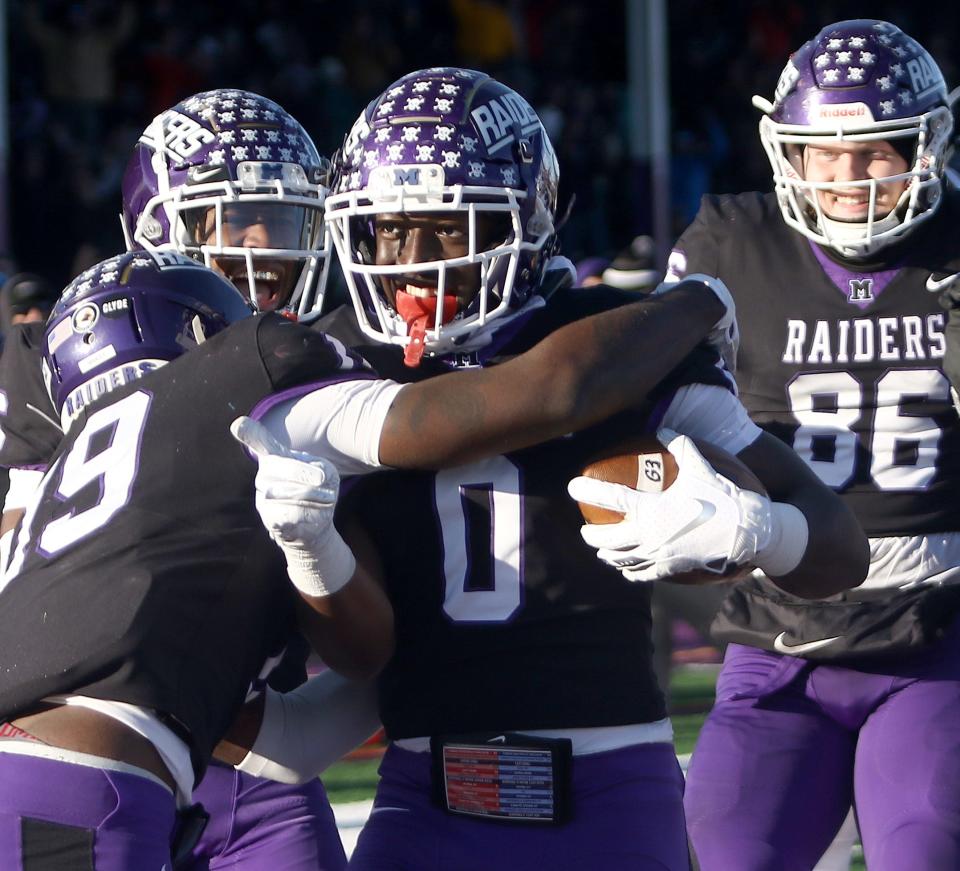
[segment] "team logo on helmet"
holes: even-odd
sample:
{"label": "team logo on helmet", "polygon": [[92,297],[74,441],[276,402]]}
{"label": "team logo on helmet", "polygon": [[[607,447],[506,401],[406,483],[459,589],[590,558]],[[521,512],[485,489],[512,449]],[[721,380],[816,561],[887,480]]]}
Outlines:
{"label": "team logo on helmet", "polygon": [[78,333],[87,333],[91,331],[99,319],[100,313],[98,307],[94,304],[90,303],[80,306],[73,315],[71,321],[73,330]]}

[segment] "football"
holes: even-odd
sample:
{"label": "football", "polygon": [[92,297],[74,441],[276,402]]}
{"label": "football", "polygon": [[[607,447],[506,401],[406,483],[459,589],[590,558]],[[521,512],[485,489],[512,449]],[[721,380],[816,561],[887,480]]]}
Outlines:
{"label": "football", "polygon": [[[677,460],[655,436],[649,434],[619,445],[590,461],[580,473],[584,476],[608,482],[623,484],[644,492],[662,492],[672,485],[678,474]],[[766,496],[767,492],[762,483],[746,465],[730,453],[707,442],[694,439],[696,446],[706,461],[718,472],[741,488]],[[752,572],[754,566],[746,565],[733,568],[723,575],[705,572],[691,572],[673,576],[669,580],[674,583],[696,585],[740,580]],[[600,524],[616,523],[623,519],[621,512],[577,502],[585,522]]]}

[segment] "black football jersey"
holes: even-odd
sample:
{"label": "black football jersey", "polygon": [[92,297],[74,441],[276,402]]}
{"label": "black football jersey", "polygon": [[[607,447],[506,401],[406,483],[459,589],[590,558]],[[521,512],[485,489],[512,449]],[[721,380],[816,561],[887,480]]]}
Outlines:
{"label": "black football jersey", "polygon": [[[0,407],[6,410],[0,418],[0,467],[45,470],[63,437],[62,430],[57,423],[57,414],[42,379],[42,345],[46,326],[41,323],[29,323],[14,328],[0,360]],[[280,661],[265,678],[254,683],[253,689],[258,690],[265,684],[279,692],[288,691],[303,683],[307,678],[306,667],[309,645],[301,635],[295,634],[290,640]]]}
{"label": "black football jersey", "polygon": [[[705,196],[698,216],[676,245],[669,268],[674,275],[704,272],[722,278],[736,299],[741,338],[737,377],[741,397],[755,422],[793,447],[826,484],[840,493],[870,537],[917,535],[960,530],[960,422],[950,399],[950,385],[943,371],[945,314],[926,282],[960,271],[960,245],[955,234],[960,215],[960,196],[951,191],[937,214],[875,263],[851,264],[820,248],[784,223],[774,195]],[[792,627],[792,643],[850,633],[849,644],[835,641],[810,657],[832,657],[867,647],[890,630],[884,604],[841,606],[846,600],[869,598],[865,590],[846,594],[829,607],[792,601],[764,582],[752,582],[734,591],[723,627],[724,637],[769,647],[776,634],[771,627]],[[910,610],[894,591],[878,594],[900,615]],[[738,634],[734,627],[752,622],[765,628]],[[903,617],[902,637],[918,631]],[[894,638],[877,643],[893,650]],[[924,598],[929,589],[910,596]]]}
{"label": "black football jersey", "polygon": [[[396,653],[379,680],[382,721],[390,738],[473,731],[589,727],[647,722],[665,717],[665,706],[651,667],[649,585],[627,583],[619,572],[601,563],[580,537],[581,515],[565,486],[595,456],[642,433],[653,431],[677,387],[694,381],[728,386],[713,351],[699,348],[648,400],[638,395],[638,407],[590,430],[502,456],[435,473],[389,471],[358,479],[341,497],[340,511],[353,515],[373,540],[382,562],[397,625]],[[487,352],[486,366],[522,352],[563,324],[637,298],[605,288],[560,291],[519,329],[514,323],[503,331],[514,334],[503,346]],[[446,370],[448,363],[427,357],[418,369],[405,368],[398,348],[372,342],[359,334],[351,312],[341,308],[319,325],[358,351],[384,376],[401,381],[421,380]]]}
{"label": "black football jersey", "polygon": [[28,323],[12,327],[6,338],[0,360],[0,466],[12,468],[45,469],[47,461],[56,449],[62,437],[57,415],[43,381],[41,373],[42,347],[45,329],[44,323]]}
{"label": "black football jersey", "polygon": [[266,660],[283,648],[294,626],[294,595],[280,550],[270,541],[253,503],[255,463],[229,433],[230,423],[272,395],[363,376],[325,337],[273,314],[243,320],[165,366],[100,398],[81,413],[50,460],[50,467],[18,530],[0,602],[0,720],[16,716],[45,696],[70,693],[126,702],[158,710],[188,738],[198,771],[230,723]]}

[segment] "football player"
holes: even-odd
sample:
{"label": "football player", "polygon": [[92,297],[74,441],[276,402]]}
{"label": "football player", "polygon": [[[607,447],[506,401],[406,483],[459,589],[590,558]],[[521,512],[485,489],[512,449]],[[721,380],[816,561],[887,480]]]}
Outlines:
{"label": "football player", "polygon": [[742,584],[727,598],[714,627],[719,638],[730,642],[717,688],[717,702],[699,738],[688,777],[686,809],[693,845],[704,869],[808,869],[818,862],[853,800],[870,869],[960,868],[960,800],[954,772],[960,758],[960,513],[960,429],[943,370],[945,317],[936,297],[960,269],[956,235],[960,198],[944,177],[954,124],[944,78],[931,54],[897,27],[879,20],[852,20],[829,25],[791,55],[771,100],[753,98],[763,113],[759,134],[772,166],[775,192],[708,197],[671,255],[672,277],[702,272],[724,279],[737,299],[743,333],[737,374],[744,402],[756,423],[788,444],[853,511],[870,539],[871,567],[865,582],[825,603],[804,601],[778,590],[763,576]]}
{"label": "football player", "polygon": [[[234,89],[217,89],[193,95],[154,118],[139,137],[123,178],[121,223],[129,249],[174,250],[208,265],[230,280],[260,311],[289,309],[301,316],[322,305],[329,266],[323,211],[329,162],[320,157],[306,130],[278,104],[253,92]],[[212,818],[192,853],[195,868],[257,868],[259,862],[304,869],[344,867],[346,861],[322,784],[315,778],[303,784],[283,785],[229,767],[214,759],[195,796]],[[266,680],[273,689],[287,692],[304,679],[305,644],[290,643],[286,657]]]}
{"label": "football player", "polygon": [[[320,158],[307,132],[281,106],[255,93],[220,88],[189,97],[153,119],[138,140],[124,175],[121,224],[129,248],[181,252],[217,270],[263,311],[289,306],[302,314],[321,303],[329,265],[321,220],[328,162]],[[307,869],[339,869],[346,861],[329,804],[319,779],[291,786],[257,778],[214,760],[194,796],[212,817],[185,867],[258,868],[262,863]],[[44,467],[60,440],[61,433],[35,412],[10,428],[9,443],[0,449],[0,458],[14,466],[15,489],[7,503],[11,511],[4,528],[10,528],[41,473],[35,467]],[[5,362],[4,380],[32,387],[34,409],[45,409],[43,391],[39,389],[38,331],[17,334],[18,344]],[[292,640],[282,661],[266,680],[273,689],[289,691],[305,678],[306,644]]]}
{"label": "football player", "polygon": [[[688,868],[681,801],[683,786],[662,697],[651,668],[649,594],[643,584],[625,584],[616,570],[599,564],[580,538],[580,513],[565,488],[591,457],[663,422],[682,430],[692,419],[728,449],[776,461],[766,483],[777,502],[760,499],[751,518],[740,491],[701,462],[687,439],[675,438],[686,487],[700,485],[704,500],[729,485],[723,521],[726,551],[737,528],[749,553],[795,592],[834,593],[845,571],[863,577],[867,547],[850,515],[783,446],[760,434],[736,402],[729,378],[712,349],[702,348],[685,360],[655,392],[636,384],[634,408],[589,430],[434,472],[388,472],[359,480],[344,496],[339,523],[371,572],[386,584],[397,622],[397,650],[379,680],[380,714],[391,743],[381,767],[377,798],[350,864],[358,869],[621,868]],[[558,169],[551,145],[536,113],[520,95],[479,71],[441,67],[412,73],[396,82],[363,111],[335,160],[335,180],[327,200],[327,221],[353,301],[318,322],[390,378],[424,386],[452,371],[496,373],[538,341],[584,316],[624,305],[631,295],[604,288],[583,292],[556,281],[556,205]],[[607,491],[586,487],[577,498],[606,499]],[[529,401],[538,402],[534,385],[523,385]],[[671,348],[665,333],[653,356]]]}
{"label": "football player", "polygon": [[[277,551],[252,507],[253,464],[226,434],[233,418],[245,411],[263,419],[281,445],[325,455],[346,472],[387,464],[411,467],[453,465],[583,428],[629,405],[636,389],[649,390],[696,340],[717,325],[726,334],[732,316],[716,287],[694,280],[672,300],[637,305],[572,325],[497,371],[459,373],[418,386],[379,381],[340,344],[271,313],[253,319],[235,288],[210,270],[173,252],[133,252],[103,262],[77,278],[63,294],[41,342],[11,341],[5,350],[46,355],[45,375],[56,403],[53,419],[36,397],[5,394],[4,445],[21,450],[38,440],[22,422],[40,420],[67,432],[54,447],[49,472],[29,499],[0,595],[0,719],[10,721],[0,738],[2,866],[27,869],[39,850],[99,869],[168,863],[175,793],[182,805],[268,655],[289,638],[293,606]],[[336,635],[342,649],[319,650],[354,673],[373,670],[390,640],[382,609],[368,606],[358,628],[380,627],[376,632]],[[294,560],[321,610],[339,601],[309,553]],[[303,500],[321,518],[328,515],[335,488],[328,480]],[[661,362],[641,351],[666,330],[676,339]],[[297,550],[276,523],[271,528],[288,554]],[[310,625],[330,621],[300,606]],[[40,370],[37,358],[21,368],[27,376]],[[305,480],[295,458],[292,479]],[[361,591],[378,597],[360,575]],[[351,560],[335,547],[341,568]],[[319,599],[319,581],[331,595]]]}
{"label": "football player", "polygon": [[323,227],[323,210],[329,162],[320,157],[312,140],[301,125],[277,103],[252,92],[233,89],[217,89],[193,95],[154,118],[141,135],[128,164],[122,184],[123,202],[121,222],[128,249],[174,250],[203,262],[228,278],[263,311],[288,307],[302,315],[321,307],[329,265],[327,240]]}
{"label": "football player", "polygon": [[[169,861],[173,790],[185,801],[237,699],[237,680],[246,685],[288,638],[293,612],[276,550],[260,524],[248,491],[252,478],[245,455],[217,450],[218,430],[234,417],[231,400],[247,405],[299,374],[355,380],[353,369],[333,348],[287,341],[288,321],[258,321],[232,285],[199,263],[174,253],[136,254],[111,259],[78,277],[66,290],[52,314],[43,346],[47,378],[65,434],[39,489],[27,504],[26,519],[3,581],[0,620],[4,620],[4,718],[15,717],[3,746],[4,866],[29,868],[51,852],[72,867],[118,868]],[[348,616],[326,656],[347,672],[370,673],[391,643],[389,606],[353,583],[341,592],[328,585],[313,621],[341,622],[338,610],[362,605],[367,621]],[[187,364],[202,371],[208,358],[231,357],[235,374],[248,367],[244,390],[231,391],[230,378],[204,376],[187,390],[177,389],[179,365],[166,363],[199,342],[205,345]],[[244,638],[243,650],[228,646],[232,631]],[[304,623],[319,650],[326,643],[310,627]],[[209,403],[210,392],[221,395],[219,412]],[[203,413],[188,414],[194,401]]]}

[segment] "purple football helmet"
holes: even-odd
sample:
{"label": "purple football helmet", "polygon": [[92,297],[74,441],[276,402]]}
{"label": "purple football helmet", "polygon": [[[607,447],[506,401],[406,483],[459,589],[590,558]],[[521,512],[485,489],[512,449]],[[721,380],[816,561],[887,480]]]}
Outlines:
{"label": "purple football helmet", "polygon": [[[536,292],[546,261],[556,248],[557,161],[551,144],[537,114],[519,94],[483,73],[459,68],[436,68],[410,73],[393,84],[360,115],[335,158],[335,179],[327,203],[327,220],[362,330],[377,341],[405,346],[409,365],[420,356],[409,352],[419,344],[429,354],[444,354],[459,348],[486,325],[519,308]],[[377,214],[451,213],[467,221],[468,253],[464,256],[398,265],[375,265],[373,223]],[[411,274],[435,276],[436,296],[425,327],[401,316],[383,292],[382,277]],[[474,266],[479,274],[479,291],[465,309],[454,315],[444,294],[450,268]],[[495,229],[493,244],[484,248],[477,237],[478,220]]]}
{"label": "purple football helmet", "polygon": [[329,248],[322,221],[329,162],[320,157],[304,128],[277,104],[252,92],[221,89],[196,94],[157,116],[144,131],[135,148],[122,183],[123,208],[121,219],[128,249],[175,250],[218,268],[256,303],[259,288],[262,307],[277,308],[287,305],[301,314],[320,310],[329,264]]}
{"label": "purple football helmet", "polygon": [[131,251],[105,260],[76,277],[64,290],[47,320],[42,367],[47,388],[65,431],[83,408],[109,391],[153,371],[238,320],[253,314],[253,309],[230,282],[198,262],[174,252]]}
{"label": "purple football helmet", "polygon": [[[765,113],[760,123],[760,136],[772,167],[776,191],[785,222],[805,236],[850,258],[862,258],[898,239],[934,214],[940,201],[953,124],[946,86],[940,70],[928,51],[894,25],[878,20],[851,20],[829,25],[792,55],[780,77],[773,102],[754,96],[754,105]],[[843,182],[843,188],[865,188],[869,193],[869,216],[864,222],[832,220],[822,209],[816,191],[834,187],[834,182],[807,182],[803,177],[803,146],[887,140],[907,159],[908,170],[900,175]],[[896,206],[885,217],[874,216],[878,183],[907,182]]]}

